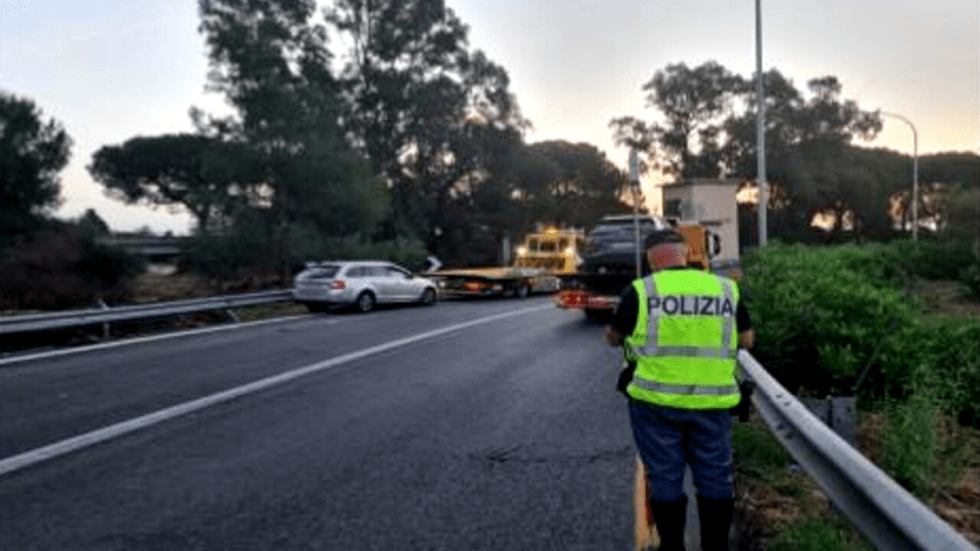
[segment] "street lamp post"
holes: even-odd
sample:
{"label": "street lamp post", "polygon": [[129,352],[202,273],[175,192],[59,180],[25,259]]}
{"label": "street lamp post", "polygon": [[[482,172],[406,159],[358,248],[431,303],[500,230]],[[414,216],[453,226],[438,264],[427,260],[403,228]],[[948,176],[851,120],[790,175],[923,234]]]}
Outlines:
{"label": "street lamp post", "polygon": [[893,113],[880,111],[880,115],[896,118],[908,124],[913,133],[913,183],[912,206],[913,219],[912,234],[913,242],[917,241],[918,231],[918,174],[917,143],[918,141],[916,129],[912,122],[903,116]]}
{"label": "street lamp post", "polygon": [[639,209],[638,205],[640,196],[639,165],[638,151],[631,147],[629,155],[629,174],[633,199],[634,219],[635,252],[636,274],[637,279],[642,277],[641,249],[639,223]]}
{"label": "street lamp post", "polygon": [[762,45],[761,0],[756,0],[755,4],[756,12],[756,78],[757,111],[756,116],[757,138],[757,165],[758,205],[758,231],[760,248],[766,245],[767,239],[767,216],[768,198],[766,182],[764,110],[765,106],[762,67]]}

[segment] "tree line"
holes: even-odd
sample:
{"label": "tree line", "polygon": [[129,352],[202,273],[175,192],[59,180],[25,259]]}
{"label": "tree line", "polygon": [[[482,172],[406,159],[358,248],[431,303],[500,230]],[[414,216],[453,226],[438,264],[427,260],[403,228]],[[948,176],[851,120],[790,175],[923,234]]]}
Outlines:
{"label": "tree line", "polygon": [[[880,111],[862,110],[855,101],[842,97],[842,85],[834,75],[811,78],[803,91],[775,68],[762,74],[769,233],[782,240],[806,242],[859,239],[887,239],[906,234],[911,228],[913,165],[911,157],[888,149],[860,147],[856,142],[873,140],[884,125]],[[648,169],[671,178],[720,177],[741,179],[743,189],[757,189],[757,77],[744,78],[712,60],[692,68],[680,62],[659,70],[642,86],[647,106],[656,110],[652,121],[633,116],[618,117],[610,123],[616,143],[639,149]],[[927,155],[919,159],[920,193],[918,203],[919,219],[937,232],[980,240],[980,157],[970,152]],[[748,200],[739,213],[743,246],[755,245],[757,203]],[[813,226],[821,221],[829,227],[829,231]]]}
{"label": "tree line", "polygon": [[556,142],[528,145],[522,137],[531,124],[522,115],[505,70],[467,43],[467,26],[439,0],[337,0],[317,18],[315,1],[253,0],[200,1],[199,10],[209,58],[208,88],[225,96],[235,114],[220,119],[194,110],[195,134],[135,137],[122,144],[102,147],[94,156],[89,172],[113,196],[128,202],[183,205],[195,216],[197,238],[208,240],[245,237],[262,256],[282,269],[300,257],[332,257],[349,242],[398,242],[412,250],[433,253],[448,263],[493,263],[504,237],[517,238],[538,223],[582,224],[598,214],[628,209],[621,198],[629,187],[626,177],[593,145]]}
{"label": "tree line", "polygon": [[[278,272],[283,279],[304,259],[379,255],[415,262],[433,253],[448,264],[477,265],[500,261],[500,243],[519,238],[539,223],[589,227],[601,215],[632,210],[628,177],[592,144],[559,141],[525,143],[525,135],[532,125],[522,114],[505,69],[468,44],[468,27],[440,0],[336,0],[318,13],[315,0],[200,0],[198,8],[209,61],[207,89],[226,98],[232,114],[223,117],[192,108],[193,133],[133,137],[120,144],[105,145],[94,154],[87,169],[108,195],[124,202],[186,209],[196,220],[189,252],[199,272],[227,280],[250,270]],[[857,140],[871,140],[882,128],[881,116],[843,98],[841,85],[833,75],[811,79],[803,92],[774,68],[764,75],[770,235],[789,241],[891,238],[909,231],[912,159],[895,151],[858,147]],[[642,151],[645,169],[670,178],[738,177],[749,190],[755,177],[755,83],[712,61],[695,67],[675,63],[657,71],[642,89],[654,118],[619,117],[609,123],[616,142]],[[47,121],[31,100],[0,92],[3,160],[0,164],[0,250],[30,249],[31,238],[53,223],[49,214],[59,202],[59,171],[67,164],[72,140],[58,121]],[[977,154],[944,153],[920,158],[920,217],[941,232],[980,239],[980,182]],[[739,212],[744,247],[754,245],[755,207],[749,201]],[[830,231],[813,228],[814,220],[829,221]]]}

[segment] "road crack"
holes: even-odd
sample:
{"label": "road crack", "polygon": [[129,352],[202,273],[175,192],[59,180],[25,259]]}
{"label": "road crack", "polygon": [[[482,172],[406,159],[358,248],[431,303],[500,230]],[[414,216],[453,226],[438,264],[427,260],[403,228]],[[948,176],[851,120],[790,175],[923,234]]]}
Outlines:
{"label": "road crack", "polygon": [[509,447],[500,447],[466,454],[470,459],[484,463],[490,466],[509,464],[585,465],[600,462],[609,462],[618,461],[630,458],[634,452],[632,446],[627,446],[574,453],[564,452],[542,452],[533,450],[525,446],[517,445]]}

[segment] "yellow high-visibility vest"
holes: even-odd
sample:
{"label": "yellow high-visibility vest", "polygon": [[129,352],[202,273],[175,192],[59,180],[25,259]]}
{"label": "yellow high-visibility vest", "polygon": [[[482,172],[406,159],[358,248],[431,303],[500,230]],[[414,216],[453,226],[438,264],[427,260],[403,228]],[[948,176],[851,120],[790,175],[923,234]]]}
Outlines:
{"label": "yellow high-visibility vest", "polygon": [[651,404],[682,409],[727,409],[739,404],[740,392],[735,379],[737,343],[736,311],[739,295],[735,281],[696,269],[663,270],[632,283],[638,297],[638,319],[633,333],[625,339],[638,364],[626,393],[634,399]]}

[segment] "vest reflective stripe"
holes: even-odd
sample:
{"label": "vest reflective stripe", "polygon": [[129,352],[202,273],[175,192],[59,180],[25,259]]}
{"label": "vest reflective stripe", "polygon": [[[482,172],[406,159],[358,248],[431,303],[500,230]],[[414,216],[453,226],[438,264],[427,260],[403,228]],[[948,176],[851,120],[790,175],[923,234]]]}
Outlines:
{"label": "vest reflective stripe", "polygon": [[633,282],[638,299],[638,317],[634,333],[625,339],[637,361],[637,368],[627,391],[632,398],[658,405],[688,409],[724,409],[738,404],[740,392],[734,378],[737,351],[736,314],[738,291],[733,281],[703,272],[689,273],[669,271],[655,274]]}
{"label": "vest reflective stripe", "polygon": [[[733,311],[731,316],[725,318],[723,328],[722,344],[726,345],[735,341],[735,330],[736,312]],[[731,304],[737,306],[737,301],[733,287],[735,283],[730,280],[723,279],[722,284],[725,300],[731,301]],[[737,348],[727,348],[732,355],[728,357],[734,358],[737,354]]]}
{"label": "vest reflective stripe", "polygon": [[634,355],[647,356],[673,356],[693,358],[706,358],[733,359],[737,357],[737,351],[726,348],[710,348],[687,346],[659,346],[647,345],[634,350]]}
{"label": "vest reflective stripe", "polygon": [[714,387],[691,385],[673,385],[655,382],[640,378],[636,378],[632,382],[646,390],[676,395],[698,395],[709,396],[739,394],[741,390],[736,386],[722,386]]}

